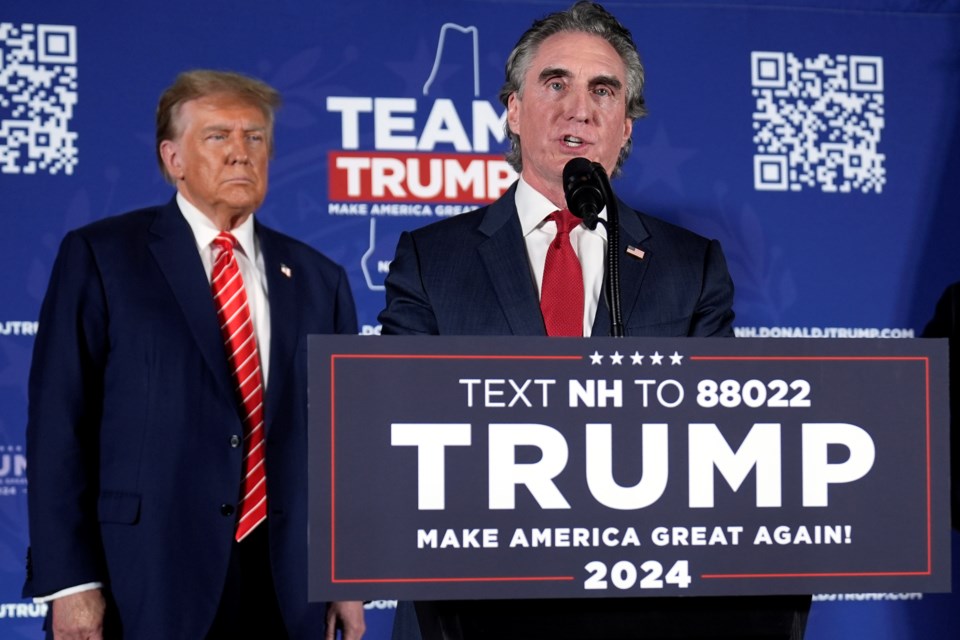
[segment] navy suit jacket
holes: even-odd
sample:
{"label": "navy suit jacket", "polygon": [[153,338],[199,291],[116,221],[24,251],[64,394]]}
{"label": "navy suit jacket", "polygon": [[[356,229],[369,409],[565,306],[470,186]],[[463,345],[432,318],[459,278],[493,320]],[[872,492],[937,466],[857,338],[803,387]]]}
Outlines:
{"label": "navy suit jacket", "polygon": [[[514,197],[516,184],[498,200],[484,208],[402,234],[386,282],[387,305],[379,318],[384,334],[499,335],[546,335],[536,286],[528,260]],[[619,203],[622,307],[625,335],[630,336],[664,337],[677,336],[732,336],[733,285],[719,243],[634,210]],[[610,335],[610,315],[607,307],[601,299],[592,330],[594,336]],[[644,251],[642,260],[626,253],[628,245]]]}
{"label": "navy suit jacket", "polygon": [[[90,581],[102,581],[126,638],[201,638],[210,628],[224,587],[234,531],[242,465],[242,424],[209,286],[191,230],[173,199],[169,204],[106,219],[67,234],[61,246],[41,312],[30,378],[27,439],[30,541],[25,596],[40,596]],[[307,396],[307,334],[357,333],[354,304],[343,269],[308,246],[256,223],[255,228],[265,263],[271,318],[271,359],[265,401],[270,552],[279,603],[292,638],[323,637],[325,606],[307,603]]]}

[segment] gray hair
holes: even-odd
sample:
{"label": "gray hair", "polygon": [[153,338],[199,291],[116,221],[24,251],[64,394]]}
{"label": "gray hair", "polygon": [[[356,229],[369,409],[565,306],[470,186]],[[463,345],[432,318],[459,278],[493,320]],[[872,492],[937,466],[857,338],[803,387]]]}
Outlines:
{"label": "gray hair", "polygon": [[[601,5],[587,1],[579,1],[566,11],[553,13],[537,21],[523,34],[511,53],[506,64],[506,80],[499,93],[500,101],[506,106],[511,95],[515,93],[522,99],[524,78],[541,44],[552,35],[565,32],[580,32],[600,36],[610,44],[623,60],[626,71],[626,114],[633,122],[647,114],[643,95],[644,71],[640,57],[630,31]],[[510,148],[506,154],[506,160],[518,172],[522,172],[521,144],[520,137],[512,131],[507,122],[505,132],[510,142]],[[613,174],[617,176],[632,147],[632,134],[621,149]]]}

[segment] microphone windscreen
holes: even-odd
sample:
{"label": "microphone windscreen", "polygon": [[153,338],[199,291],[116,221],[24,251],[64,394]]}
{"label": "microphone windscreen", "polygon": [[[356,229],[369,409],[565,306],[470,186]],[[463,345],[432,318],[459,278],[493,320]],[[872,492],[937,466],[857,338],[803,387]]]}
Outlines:
{"label": "microphone windscreen", "polygon": [[563,172],[564,193],[568,209],[576,216],[584,219],[590,229],[596,228],[599,212],[605,207],[604,189],[597,175],[595,165],[585,158],[579,157],[570,160],[565,166]]}

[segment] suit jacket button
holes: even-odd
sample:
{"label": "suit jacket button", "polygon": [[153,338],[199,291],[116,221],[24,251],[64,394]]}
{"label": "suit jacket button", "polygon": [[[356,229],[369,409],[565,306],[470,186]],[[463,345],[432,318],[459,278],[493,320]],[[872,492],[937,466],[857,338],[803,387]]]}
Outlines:
{"label": "suit jacket button", "polygon": [[232,435],[230,438],[230,445],[232,448],[236,448],[240,446],[241,442],[241,440],[240,436],[236,435]]}
{"label": "suit jacket button", "polygon": [[232,516],[234,513],[234,506],[230,504],[225,503],[220,506],[220,511],[223,516]]}

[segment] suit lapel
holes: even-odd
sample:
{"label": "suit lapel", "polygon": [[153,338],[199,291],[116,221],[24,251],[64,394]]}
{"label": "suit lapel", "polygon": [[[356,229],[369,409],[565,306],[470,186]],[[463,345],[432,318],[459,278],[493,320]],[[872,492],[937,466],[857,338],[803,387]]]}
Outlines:
{"label": "suit lapel", "polygon": [[152,226],[148,245],[171,289],[200,352],[225,393],[232,397],[233,385],[223,346],[223,342],[209,284],[205,278],[203,265],[196,247],[196,241],[188,224],[173,199],[165,207],[161,208]]}
{"label": "suit lapel", "polygon": [[535,284],[531,276],[522,231],[516,209],[514,196],[516,184],[508,192],[489,207],[478,229],[489,238],[478,246],[478,251],[510,329],[511,335],[546,335]]}
{"label": "suit lapel", "polygon": [[[624,327],[629,325],[649,261],[654,258],[643,244],[649,237],[649,233],[638,214],[618,199],[620,224],[620,236],[618,250],[620,258],[621,293],[621,305]],[[609,336],[611,319],[609,308],[605,300],[600,299],[592,331],[593,336]],[[625,250],[630,246],[643,249],[645,253],[643,260],[628,254]]]}
{"label": "suit lapel", "polygon": [[295,354],[299,332],[299,314],[297,313],[296,280],[299,274],[271,231],[255,221],[257,235],[263,257],[267,280],[270,314],[270,366],[265,399],[266,427],[269,433],[273,417],[277,415],[277,405],[291,368],[291,363],[295,363]]}

